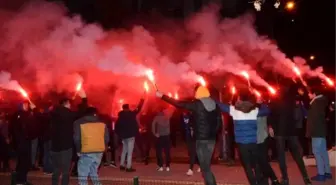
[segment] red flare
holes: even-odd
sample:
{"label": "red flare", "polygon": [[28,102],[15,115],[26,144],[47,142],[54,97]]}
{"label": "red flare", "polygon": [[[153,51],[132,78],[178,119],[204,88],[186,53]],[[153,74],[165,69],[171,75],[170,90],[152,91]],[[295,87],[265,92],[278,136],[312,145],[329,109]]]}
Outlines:
{"label": "red flare", "polygon": [[147,93],[149,91],[149,87],[147,81],[145,81],[144,84],[144,88]]}
{"label": "red flare", "polygon": [[254,89],[253,91],[254,93],[257,97],[261,97],[261,93],[258,91]]}
{"label": "red flare", "polygon": [[233,85],[231,88],[231,94],[234,94],[232,95],[236,94],[236,89]]}
{"label": "red flare", "polygon": [[178,93],[175,93],[175,99],[178,100],[179,98],[179,97]]}
{"label": "red flare", "polygon": [[20,88],[19,90],[21,94],[23,97],[28,99],[29,98],[27,93],[24,89]]}
{"label": "red flare", "polygon": [[170,97],[172,97],[172,93],[169,92],[168,95]]}
{"label": "red flare", "polygon": [[203,86],[206,86],[206,82],[204,78],[201,76],[198,78],[198,82]]}
{"label": "red flare", "polygon": [[326,77],[326,79],[325,79],[328,85],[330,86],[334,86],[334,83],[330,78]]}
{"label": "red flare", "polygon": [[82,83],[80,81],[76,86],[76,91],[80,91],[82,87]]}
{"label": "red flare", "polygon": [[268,89],[270,92],[270,93],[274,95],[275,93],[276,95],[276,91],[273,87],[269,86]]}
{"label": "red flare", "polygon": [[154,76],[153,71],[152,69],[148,69],[146,72],[146,74],[149,80],[150,80],[153,84],[155,80]]}
{"label": "red flare", "polygon": [[247,71],[242,71],[241,74],[243,76],[247,79],[249,79],[249,73],[248,75]]}
{"label": "red flare", "polygon": [[124,102],[123,98],[122,100],[121,98],[119,101],[120,104],[123,104]]}
{"label": "red flare", "polygon": [[301,76],[301,73],[298,67],[294,66],[293,69],[293,70],[296,74],[297,76]]}

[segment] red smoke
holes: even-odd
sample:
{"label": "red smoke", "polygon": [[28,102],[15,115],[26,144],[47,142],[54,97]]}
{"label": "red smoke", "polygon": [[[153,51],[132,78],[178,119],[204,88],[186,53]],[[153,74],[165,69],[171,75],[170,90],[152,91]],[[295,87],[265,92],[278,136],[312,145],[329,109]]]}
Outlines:
{"label": "red smoke", "polygon": [[[30,87],[43,94],[52,89],[59,91],[66,90],[73,90],[79,79],[83,78],[83,88],[89,91],[90,102],[102,104],[107,108],[114,107],[110,104],[121,98],[131,97],[135,94],[141,95],[143,88],[143,82],[146,78],[146,71],[151,68],[155,73],[155,81],[159,89],[166,92],[183,84],[191,84],[197,82],[200,72],[212,75],[221,75],[228,73],[239,75],[241,71],[245,71],[249,74],[251,83],[267,88],[271,86],[255,71],[255,66],[260,65],[266,70],[273,71],[286,77],[291,77],[295,75],[292,70],[293,62],[270,40],[257,34],[253,24],[254,20],[252,15],[245,15],[235,19],[220,20],[217,14],[219,9],[215,7],[206,8],[201,12],[189,18],[186,25],[175,24],[165,27],[159,32],[152,32],[137,24],[130,30],[105,30],[97,24],[85,24],[79,16],[67,17],[67,10],[61,5],[48,2],[33,2],[27,4],[19,11],[5,12],[0,9],[0,36],[2,40],[0,48],[0,55],[2,62],[0,70],[6,70],[13,74],[20,83],[31,83]],[[324,78],[321,68],[312,71],[302,58],[295,58],[294,61],[303,74]],[[1,73],[0,78],[0,87],[8,89],[17,90],[18,87],[13,88],[13,82]],[[138,97],[127,99],[136,102]]]}

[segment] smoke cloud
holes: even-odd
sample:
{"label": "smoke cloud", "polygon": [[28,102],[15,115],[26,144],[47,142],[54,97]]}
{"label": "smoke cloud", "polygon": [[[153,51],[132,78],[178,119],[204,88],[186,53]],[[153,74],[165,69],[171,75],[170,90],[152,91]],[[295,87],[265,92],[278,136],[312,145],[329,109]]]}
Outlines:
{"label": "smoke cloud", "polygon": [[[111,104],[119,98],[132,97],[136,94],[140,95],[143,91],[143,82],[146,78],[145,70],[152,69],[159,87],[164,92],[176,92],[180,86],[197,82],[199,74],[216,75],[221,76],[227,73],[238,75],[244,70],[248,72],[253,83],[260,86],[268,87],[269,85],[256,71],[256,66],[261,66],[264,71],[272,71],[289,78],[295,75],[292,71],[293,66],[297,65],[305,74],[311,77],[321,76],[322,68],[315,70],[310,69],[303,59],[294,59],[295,64],[281,52],[274,42],[257,34],[253,25],[254,19],[252,15],[248,14],[235,19],[220,20],[218,14],[218,7],[214,6],[209,7],[187,19],[185,24],[170,24],[155,32],[141,25],[136,25],[130,30],[119,29],[113,30],[104,30],[99,24],[85,24],[79,16],[68,17],[66,8],[60,4],[38,1],[34,1],[27,4],[17,11],[0,11],[0,37],[2,41],[0,45],[0,56],[2,60],[1,70],[5,70],[13,74],[20,83],[27,83],[42,95],[51,90],[64,91],[64,90],[73,91],[78,81],[83,81],[85,89],[91,92],[92,102],[104,105],[107,109],[112,106],[104,104]],[[10,74],[6,72],[1,72],[0,87],[15,90],[17,82],[11,80]],[[130,102],[135,100],[130,98]],[[96,94],[99,90],[100,94]]]}

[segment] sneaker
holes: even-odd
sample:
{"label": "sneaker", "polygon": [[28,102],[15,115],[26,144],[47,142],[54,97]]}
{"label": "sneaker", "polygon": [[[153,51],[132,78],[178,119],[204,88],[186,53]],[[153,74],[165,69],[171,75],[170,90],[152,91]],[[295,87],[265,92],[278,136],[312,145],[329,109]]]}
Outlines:
{"label": "sneaker", "polygon": [[324,175],[326,179],[332,179],[332,174],[330,173],[325,173],[325,175]]}
{"label": "sneaker", "polygon": [[279,181],[277,180],[273,180],[272,183],[272,185],[280,185]]}
{"label": "sneaker", "polygon": [[201,172],[201,169],[199,168],[198,167],[197,172]]}
{"label": "sneaker", "polygon": [[193,175],[193,171],[190,169],[189,169],[186,174],[186,175],[191,176]]}
{"label": "sneaker", "polygon": [[110,164],[109,165],[110,167],[117,168],[117,165],[113,162]]}
{"label": "sneaker", "polygon": [[317,175],[313,177],[312,176],[311,180],[316,181],[322,182],[326,181],[326,179],[325,175]]}
{"label": "sneaker", "polygon": [[166,171],[169,172],[170,171],[170,167],[166,167]]}
{"label": "sneaker", "polygon": [[126,171],[127,172],[135,172],[136,170],[137,169],[133,169],[131,166],[131,168],[127,168]]}
{"label": "sneaker", "polygon": [[120,171],[125,171],[127,169],[123,166],[120,166]]}
{"label": "sneaker", "polygon": [[158,166],[157,171],[162,172],[163,171],[163,167],[159,167]]}
{"label": "sneaker", "polygon": [[109,166],[109,163],[108,162],[104,162],[103,165],[104,166]]}

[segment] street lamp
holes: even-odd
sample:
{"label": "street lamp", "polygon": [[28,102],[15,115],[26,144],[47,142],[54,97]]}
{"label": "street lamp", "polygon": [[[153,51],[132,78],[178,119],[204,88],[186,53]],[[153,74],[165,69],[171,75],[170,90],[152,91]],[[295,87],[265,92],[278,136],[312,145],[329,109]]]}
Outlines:
{"label": "street lamp", "polygon": [[313,56],[312,54],[310,57],[310,60],[314,60],[315,58],[314,54]]}

